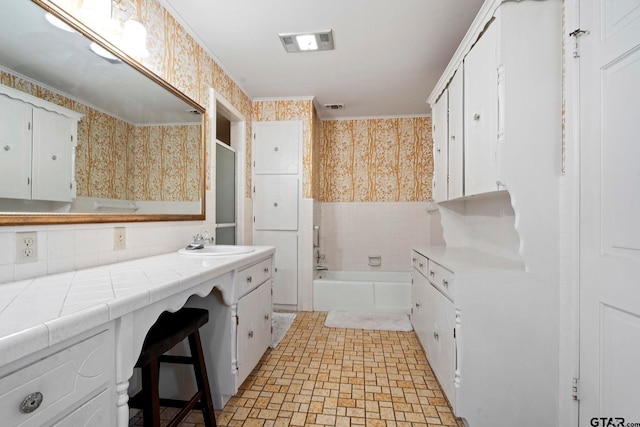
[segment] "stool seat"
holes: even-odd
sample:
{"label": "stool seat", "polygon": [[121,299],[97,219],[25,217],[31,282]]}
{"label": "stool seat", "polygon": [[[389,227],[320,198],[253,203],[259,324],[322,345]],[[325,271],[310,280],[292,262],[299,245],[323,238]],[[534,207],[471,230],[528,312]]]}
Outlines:
{"label": "stool seat", "polygon": [[157,358],[172,348],[202,326],[208,322],[209,314],[207,310],[194,308],[183,308],[174,313],[165,312],[161,314],[156,322],[149,331],[145,339],[141,353],[135,366],[140,367],[146,365],[153,359]]}
{"label": "stool seat", "polygon": [[[165,312],[161,314],[146,336],[140,356],[135,366],[141,368],[142,376],[142,390],[129,400],[130,407],[143,409],[143,421],[145,427],[160,427],[160,405],[181,408],[165,426],[170,427],[177,427],[192,409],[202,409],[205,427],[216,427],[216,422],[199,332],[199,328],[208,322],[209,314],[207,310],[194,308],[183,308],[174,313]],[[196,393],[188,400],[162,399],[159,395],[159,377],[160,363],[188,364],[193,366],[197,387]],[[191,356],[183,356],[165,355],[166,352],[184,340],[188,339]]]}

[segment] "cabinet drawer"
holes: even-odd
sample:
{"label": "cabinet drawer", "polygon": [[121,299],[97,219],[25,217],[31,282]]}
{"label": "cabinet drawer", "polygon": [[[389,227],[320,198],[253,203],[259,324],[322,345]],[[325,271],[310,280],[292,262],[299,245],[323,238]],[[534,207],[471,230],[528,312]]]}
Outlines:
{"label": "cabinet drawer", "polygon": [[429,260],[425,257],[417,252],[413,252],[413,253],[412,259],[413,267],[421,273],[426,277],[427,277],[428,272]]}
{"label": "cabinet drawer", "polygon": [[271,258],[268,258],[238,272],[237,278],[238,294],[239,297],[245,295],[267,280],[271,278],[272,274],[272,269]]}
{"label": "cabinet drawer", "polygon": [[[114,371],[114,357],[112,335],[107,330],[14,372],[0,379],[0,413],[3,417],[2,424],[14,426],[38,426],[49,425],[51,419],[84,400],[96,390],[106,388]],[[21,409],[28,395],[32,397],[29,401],[34,406],[41,394],[42,399],[39,407],[28,414]]]}
{"label": "cabinet drawer", "polygon": [[452,301],[453,301],[455,292],[454,275],[453,273],[431,260],[429,260],[428,273],[428,278],[430,282]]}

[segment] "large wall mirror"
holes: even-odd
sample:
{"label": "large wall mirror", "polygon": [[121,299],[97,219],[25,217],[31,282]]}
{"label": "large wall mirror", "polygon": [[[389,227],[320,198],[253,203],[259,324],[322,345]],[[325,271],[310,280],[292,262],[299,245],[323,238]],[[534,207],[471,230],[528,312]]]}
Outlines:
{"label": "large wall mirror", "polygon": [[2,15],[0,27],[0,225],[177,220],[204,220],[205,109],[141,67],[134,61],[47,2],[24,0],[0,0]]}

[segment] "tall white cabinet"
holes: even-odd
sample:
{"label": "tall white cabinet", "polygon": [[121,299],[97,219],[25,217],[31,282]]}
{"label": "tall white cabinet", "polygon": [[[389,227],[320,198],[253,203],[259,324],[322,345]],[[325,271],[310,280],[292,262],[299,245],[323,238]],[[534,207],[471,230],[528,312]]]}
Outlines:
{"label": "tall white cabinet", "polygon": [[256,245],[267,245],[276,247],[273,293],[273,301],[274,305],[293,307],[298,306],[299,260],[299,216],[301,197],[302,167],[302,121],[280,121],[276,122],[253,122],[253,148],[254,158],[253,163],[254,241]]}
{"label": "tall white cabinet", "polygon": [[561,0],[509,2],[487,0],[429,98],[432,109],[434,128],[434,200],[438,203],[446,246],[414,248],[412,323],[434,372],[455,414],[472,427],[503,425],[534,426],[558,424],[558,378],[559,242],[558,195],[562,136]]}

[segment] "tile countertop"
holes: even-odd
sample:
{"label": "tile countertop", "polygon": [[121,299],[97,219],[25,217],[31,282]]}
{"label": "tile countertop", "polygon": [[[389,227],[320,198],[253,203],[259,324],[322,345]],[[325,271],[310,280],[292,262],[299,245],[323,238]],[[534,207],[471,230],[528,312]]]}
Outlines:
{"label": "tile countertop", "polygon": [[183,292],[209,281],[221,290],[225,303],[231,305],[237,301],[232,281],[228,279],[216,283],[215,279],[243,266],[248,266],[275,253],[274,247],[256,246],[254,252],[229,256],[203,256],[181,255],[177,252],[92,268],[52,275],[0,285],[0,367],[24,356],[57,344],[70,336],[84,332],[170,296]]}
{"label": "tile countertop", "polygon": [[413,250],[430,259],[450,270],[455,271],[501,270],[506,271],[525,271],[524,263],[505,258],[496,256],[470,248],[462,247],[425,246],[423,247],[414,247]]}

